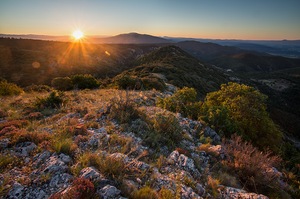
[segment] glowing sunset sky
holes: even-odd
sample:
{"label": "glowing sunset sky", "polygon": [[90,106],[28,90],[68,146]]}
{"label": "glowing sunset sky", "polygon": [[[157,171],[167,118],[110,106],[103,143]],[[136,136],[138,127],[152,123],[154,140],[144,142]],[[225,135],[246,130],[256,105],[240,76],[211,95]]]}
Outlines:
{"label": "glowing sunset sky", "polygon": [[300,0],[0,0],[0,33],[5,34],[33,34],[56,35],[69,35],[75,30],[79,28],[87,35],[114,35],[122,33],[135,32],[163,36],[232,39],[300,39]]}

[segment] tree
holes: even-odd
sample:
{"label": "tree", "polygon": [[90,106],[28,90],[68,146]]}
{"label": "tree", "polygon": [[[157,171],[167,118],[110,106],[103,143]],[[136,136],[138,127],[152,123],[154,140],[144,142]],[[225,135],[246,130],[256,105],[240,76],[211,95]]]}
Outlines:
{"label": "tree", "polygon": [[267,146],[271,148],[273,151],[277,151],[282,138],[282,134],[270,118],[268,113],[266,110],[267,107],[265,103],[267,96],[252,87],[242,84],[234,83],[230,83],[221,85],[221,89],[219,91],[208,93],[202,107],[202,119],[212,125],[214,125],[227,136],[229,136],[234,133],[240,134],[246,140],[250,140],[255,145],[262,149]]}

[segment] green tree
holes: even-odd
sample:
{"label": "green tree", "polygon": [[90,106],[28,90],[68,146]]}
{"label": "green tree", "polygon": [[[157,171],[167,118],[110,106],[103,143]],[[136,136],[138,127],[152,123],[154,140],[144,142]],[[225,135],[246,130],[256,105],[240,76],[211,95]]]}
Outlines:
{"label": "green tree", "polygon": [[257,146],[262,149],[266,146],[270,147],[274,151],[278,150],[282,138],[282,134],[270,118],[268,113],[266,110],[267,107],[265,103],[267,97],[254,88],[243,84],[234,83],[222,84],[219,91],[208,93],[202,107],[202,119],[210,124],[215,126],[218,130],[223,131],[226,136],[236,133],[241,134],[244,139],[252,141]]}

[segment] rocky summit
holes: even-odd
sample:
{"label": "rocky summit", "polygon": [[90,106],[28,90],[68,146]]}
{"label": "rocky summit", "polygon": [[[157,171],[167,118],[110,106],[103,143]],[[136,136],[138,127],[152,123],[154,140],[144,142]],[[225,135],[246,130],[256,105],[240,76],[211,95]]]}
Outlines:
{"label": "rocky summit", "polygon": [[[1,198],[17,199],[74,198],[94,198],[113,199],[136,198],[179,198],[183,199],[200,198],[222,198],[265,199],[269,197],[256,192],[252,192],[239,182],[234,173],[227,172],[222,163],[228,161],[229,157],[218,133],[202,122],[183,117],[180,113],[173,113],[155,106],[157,99],[172,95],[170,91],[163,93],[156,91],[145,91],[141,92],[131,91],[103,90],[87,90],[76,92],[66,92],[67,104],[53,110],[45,109],[41,111],[42,116],[28,120],[7,120],[6,116],[1,119],[1,167],[0,182]],[[18,97],[7,98],[6,104],[19,103],[17,111],[27,110],[33,99],[32,95],[25,95]],[[285,181],[281,172],[274,168],[265,168],[265,172],[273,172],[275,181],[283,188],[289,186]],[[165,136],[174,140],[161,142]]]}

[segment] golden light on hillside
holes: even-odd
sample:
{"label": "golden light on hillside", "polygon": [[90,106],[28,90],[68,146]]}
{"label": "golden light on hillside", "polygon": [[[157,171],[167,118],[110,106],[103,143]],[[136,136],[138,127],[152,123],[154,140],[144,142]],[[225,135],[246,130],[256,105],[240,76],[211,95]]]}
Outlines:
{"label": "golden light on hillside", "polygon": [[72,35],[75,40],[79,40],[83,38],[84,36],[83,32],[79,30],[77,30],[73,32]]}

